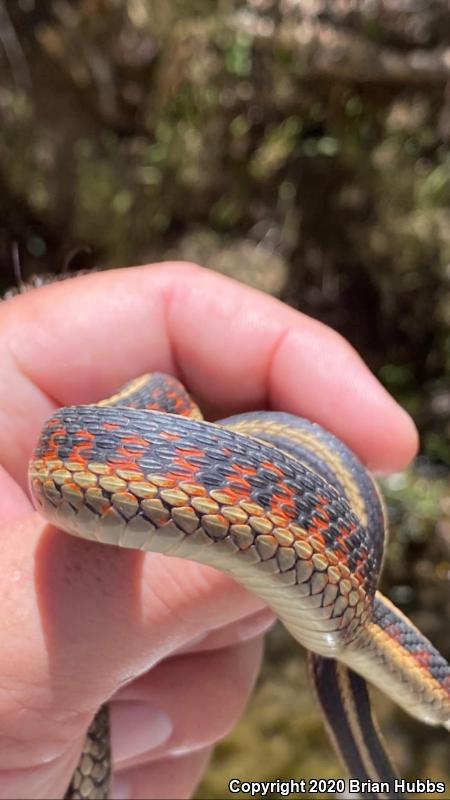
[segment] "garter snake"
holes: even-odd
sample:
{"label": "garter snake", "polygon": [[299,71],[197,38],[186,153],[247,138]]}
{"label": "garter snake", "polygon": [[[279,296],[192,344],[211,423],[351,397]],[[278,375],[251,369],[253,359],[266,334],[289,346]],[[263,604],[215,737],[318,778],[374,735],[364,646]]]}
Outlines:
{"label": "garter snake", "polygon": [[[414,625],[377,590],[385,543],[386,519],[378,489],[367,471],[342,442],[315,423],[281,412],[255,412],[238,415],[214,424],[204,421],[199,409],[177,379],[155,373],[133,380],[109,399],[90,405],[61,408],[46,423],[29,467],[30,485],[36,507],[48,520],[72,535],[111,545],[165,553],[198,561],[222,569],[265,600],[292,634],[309,652],[310,670],[328,732],[353,778],[393,781],[394,773],[371,715],[365,680],[376,685],[409,713],[427,723],[450,728],[450,666]],[[109,784],[107,710],[103,708],[91,726],[82,757],[66,796],[72,798],[106,798]],[[393,790],[365,796],[399,797]]]}

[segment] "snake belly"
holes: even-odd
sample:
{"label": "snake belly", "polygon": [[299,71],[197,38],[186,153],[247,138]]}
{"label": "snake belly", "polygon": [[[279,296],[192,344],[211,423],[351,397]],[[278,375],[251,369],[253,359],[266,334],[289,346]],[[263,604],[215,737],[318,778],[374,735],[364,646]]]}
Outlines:
{"label": "snake belly", "polygon": [[[92,405],[63,408],[55,412],[44,428],[30,464],[30,486],[36,507],[49,521],[73,535],[103,543],[188,558],[222,569],[265,600],[292,634],[309,651],[316,690],[330,734],[351,775],[376,778],[394,775],[369,712],[364,678],[377,685],[408,712],[430,724],[450,726],[450,667],[432,645],[376,588],[384,550],[386,526],[380,496],[369,474],[342,443],[317,425],[290,415],[261,412],[234,417],[217,424],[206,422],[184,388],[172,377],[152,374],[133,381],[108,400]],[[92,787],[89,762],[86,776],[78,768],[67,797],[105,797],[107,781]],[[335,679],[337,700],[330,705],[327,688]]]}

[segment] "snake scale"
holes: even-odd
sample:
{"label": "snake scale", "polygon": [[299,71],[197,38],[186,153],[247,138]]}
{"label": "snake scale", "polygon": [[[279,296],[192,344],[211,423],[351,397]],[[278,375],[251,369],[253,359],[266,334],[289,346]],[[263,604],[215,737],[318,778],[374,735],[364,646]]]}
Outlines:
{"label": "snake scale", "polygon": [[[37,510],[49,521],[70,534],[109,545],[158,552],[199,561],[226,572],[266,601],[296,640],[309,651],[310,671],[329,734],[352,777],[387,780],[395,775],[370,712],[366,680],[380,688],[410,714],[427,723],[450,728],[450,666],[433,646],[395,606],[377,590],[387,529],[382,500],[371,476],[343,443],[316,424],[286,413],[254,412],[234,416],[217,423],[205,422],[197,406],[177,379],[156,373],[136,378],[108,399],[92,405],[62,408],[45,425],[29,467],[30,487]],[[107,710],[104,706],[94,720],[66,797],[94,800],[108,795],[110,779]],[[385,792],[384,797],[399,797],[395,792]]]}

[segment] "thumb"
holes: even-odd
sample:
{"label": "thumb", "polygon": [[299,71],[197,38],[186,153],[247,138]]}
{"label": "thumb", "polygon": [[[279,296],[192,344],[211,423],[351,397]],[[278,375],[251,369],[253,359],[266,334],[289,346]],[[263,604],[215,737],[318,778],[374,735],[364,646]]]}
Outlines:
{"label": "thumb", "polygon": [[2,546],[0,553],[0,595],[3,612],[0,621],[0,741],[0,798],[63,796],[78,758],[85,732],[96,709],[122,686],[198,635],[228,624],[261,608],[262,603],[221,573],[193,563],[156,554],[144,554],[72,538],[49,526],[35,513],[28,513],[20,519],[4,522],[0,531]]}

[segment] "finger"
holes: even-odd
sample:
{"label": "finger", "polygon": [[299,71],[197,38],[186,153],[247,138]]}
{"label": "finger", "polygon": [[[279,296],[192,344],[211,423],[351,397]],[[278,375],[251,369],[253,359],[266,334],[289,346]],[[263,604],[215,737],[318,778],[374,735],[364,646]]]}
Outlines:
{"label": "finger", "polygon": [[206,768],[211,755],[211,749],[207,748],[189,754],[165,759],[118,773],[114,778],[112,790],[112,800],[170,800],[176,797],[180,800],[191,797],[201,778]]}
{"label": "finger", "polygon": [[106,396],[127,379],[149,370],[164,370],[181,376],[203,404],[221,414],[258,407],[282,408],[318,421],[341,438],[375,469],[396,469],[404,466],[415,453],[418,438],[412,422],[376,380],[353,349],[337,333],[270,297],[211,272],[190,265],[174,264],[107,272],[47,286],[4,303],[1,308],[0,331],[1,364],[9,379],[0,383],[0,457],[5,467],[25,485],[26,464],[44,419],[49,416],[56,404],[87,403]]}
{"label": "finger", "polygon": [[110,707],[112,738],[112,750],[115,768],[119,769],[209,746],[228,734],[240,717],[256,680],[262,656],[262,638],[219,650],[168,659],[119,692]]}
{"label": "finger", "polygon": [[208,633],[195,636],[193,640],[184,645],[173,653],[177,655],[188,653],[201,652],[219,649],[252,639],[266,633],[273,626],[277,619],[272,611],[265,607],[264,609]]}
{"label": "finger", "polygon": [[24,798],[33,798],[33,800],[45,800],[64,797],[68,784],[68,775],[72,775],[79,760],[81,743],[75,742],[62,753],[54,758],[49,757],[46,762],[31,765],[29,769],[18,769],[0,768],[0,800],[24,800]]}
{"label": "finger", "polygon": [[33,507],[29,498],[25,492],[1,465],[0,467],[0,521],[9,521],[20,518],[23,515],[31,512]]}
{"label": "finger", "polygon": [[113,695],[121,685],[147,670],[198,635],[231,623],[262,608],[262,603],[220,573],[193,563],[161,556],[98,546],[66,536],[46,526],[35,513],[24,519],[4,526],[1,532],[0,567],[1,581],[0,653],[0,786],[5,773],[8,777],[8,797],[24,797],[34,770],[42,785],[53,785],[61,766],[71,753],[70,769],[73,765],[74,742],[79,744],[93,714],[106,698]]}

